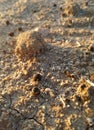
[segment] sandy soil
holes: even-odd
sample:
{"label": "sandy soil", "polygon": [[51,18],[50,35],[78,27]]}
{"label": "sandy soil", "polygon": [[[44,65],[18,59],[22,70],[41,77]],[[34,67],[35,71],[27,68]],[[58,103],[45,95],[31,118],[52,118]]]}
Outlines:
{"label": "sandy soil", "polygon": [[[78,0],[79,1],[63,0],[58,1],[54,0],[1,0],[0,3],[0,130],[66,130],[94,130],[94,67],[94,2],[91,0],[87,2]],[[34,36],[36,42],[31,44],[30,42],[33,42],[32,37],[27,35],[29,31],[36,31],[42,35],[38,37]],[[17,46],[20,50],[18,53],[14,53]],[[29,59],[25,60],[24,56],[28,56],[29,54]],[[29,49],[29,45],[33,45],[33,48]],[[41,54],[41,47],[44,50]],[[22,54],[19,58],[19,52]],[[31,53],[34,54],[31,59]],[[41,45],[42,41],[45,45]],[[24,49],[23,43],[26,47]]]}

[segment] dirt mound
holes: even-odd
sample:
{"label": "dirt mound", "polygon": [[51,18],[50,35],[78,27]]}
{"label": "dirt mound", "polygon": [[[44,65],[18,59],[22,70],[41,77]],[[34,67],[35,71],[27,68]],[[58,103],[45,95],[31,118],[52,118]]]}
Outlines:
{"label": "dirt mound", "polygon": [[65,17],[70,16],[78,16],[80,11],[81,11],[81,9],[79,5],[79,4],[71,2],[72,3],[67,4],[69,3],[66,3],[63,11],[63,16],[67,16]]}
{"label": "dirt mound", "polygon": [[29,30],[30,31],[27,31],[23,33],[20,34],[17,38],[17,44],[15,50],[15,52],[18,58],[20,58],[22,60],[28,60],[34,58],[36,55],[41,53],[44,52],[45,46],[45,42],[40,32],[34,31],[33,32]]}

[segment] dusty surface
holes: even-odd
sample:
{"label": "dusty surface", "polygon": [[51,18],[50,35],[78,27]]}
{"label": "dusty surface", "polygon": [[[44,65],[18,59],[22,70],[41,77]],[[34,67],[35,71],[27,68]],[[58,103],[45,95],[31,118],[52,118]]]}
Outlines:
{"label": "dusty surface", "polygon": [[[94,130],[94,64],[94,2],[90,0],[89,2],[82,1],[78,0],[75,4],[70,1],[65,1],[61,0],[57,2],[58,1],[52,0],[54,1],[46,0],[45,1],[39,0],[2,0],[0,2],[0,130],[66,130]],[[22,57],[18,58],[19,53],[14,54],[18,44],[17,40],[21,35],[21,46],[22,44],[23,40],[27,45],[28,41],[27,40],[28,36],[24,37],[23,34],[31,30],[32,32],[37,29],[43,38],[39,44],[39,48],[35,45],[34,47],[36,50],[31,51],[27,49],[24,56],[24,48],[20,46]],[[43,53],[38,53],[41,49],[41,44],[45,42],[45,49]],[[30,57],[25,61],[20,59],[23,58],[30,53]],[[38,54],[32,58],[34,59],[30,59],[32,53]],[[30,40],[32,44],[32,37]]]}

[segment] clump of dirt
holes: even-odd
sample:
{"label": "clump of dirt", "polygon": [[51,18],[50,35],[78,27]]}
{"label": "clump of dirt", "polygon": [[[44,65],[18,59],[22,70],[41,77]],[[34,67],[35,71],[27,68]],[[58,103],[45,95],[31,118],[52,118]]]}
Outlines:
{"label": "clump of dirt", "polygon": [[45,42],[43,37],[42,37],[41,33],[37,31],[33,31],[29,30],[29,31],[24,32],[20,34],[19,35],[17,38],[17,44],[15,48],[15,53],[19,59],[20,58],[22,60],[30,60],[36,56],[38,55],[36,54],[39,54],[43,52],[44,52],[45,48],[45,46],[46,42]]}
{"label": "clump of dirt", "polygon": [[79,4],[72,2],[70,3],[66,3],[63,11],[63,16],[69,17],[70,16],[78,16],[80,11],[81,11],[81,9],[79,5]]}
{"label": "clump of dirt", "polygon": [[94,85],[93,87],[91,83],[88,83],[88,80],[83,83],[81,84],[80,85],[77,89],[77,92],[80,97],[81,97],[83,104],[83,106],[88,107],[91,109],[93,110],[91,111],[94,111],[94,107],[91,106],[94,106],[94,101],[93,103],[94,99],[94,95],[93,97],[94,89]]}
{"label": "clump of dirt", "polygon": [[90,97],[89,93],[90,92],[88,92],[90,87],[85,84],[82,84],[78,87],[77,92],[78,93],[80,93],[77,95],[80,95],[82,100],[83,100],[84,104],[88,99],[89,101],[89,95]]}

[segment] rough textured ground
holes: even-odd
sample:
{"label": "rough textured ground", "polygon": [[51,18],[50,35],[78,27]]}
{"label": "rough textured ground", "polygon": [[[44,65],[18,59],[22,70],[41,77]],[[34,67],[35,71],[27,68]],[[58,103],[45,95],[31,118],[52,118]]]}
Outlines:
{"label": "rough textured ground", "polygon": [[[70,0],[62,0],[58,1],[52,0],[32,0],[1,0],[0,3],[0,130],[66,130],[94,130],[94,2],[90,0],[89,2],[81,1],[73,1],[75,4]],[[37,53],[38,47],[40,44],[34,46],[35,50],[33,50],[36,55],[34,55],[32,60],[32,58],[25,61],[21,60],[15,53],[15,48],[17,48],[17,38],[21,35],[21,42],[25,41],[28,43],[27,39],[22,34],[29,31],[38,31],[44,39],[39,40],[44,43],[45,39],[45,49],[43,53]],[[27,55],[32,53],[32,48],[30,52],[24,51],[23,42],[20,47],[24,58],[24,54]],[[32,37],[31,40],[29,38],[29,42],[32,42]],[[41,49],[39,46],[39,50]]]}

